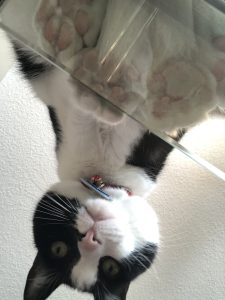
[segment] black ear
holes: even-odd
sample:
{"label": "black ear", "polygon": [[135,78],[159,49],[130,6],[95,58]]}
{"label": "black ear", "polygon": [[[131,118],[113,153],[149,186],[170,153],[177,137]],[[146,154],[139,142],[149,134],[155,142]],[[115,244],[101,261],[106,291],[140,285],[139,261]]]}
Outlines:
{"label": "black ear", "polygon": [[126,300],[126,296],[129,288],[130,282],[128,283],[127,284],[122,287],[124,288],[121,288],[120,295],[120,299],[122,300]]}
{"label": "black ear", "polygon": [[103,286],[101,285],[95,289],[95,292],[93,293],[94,297],[94,300],[126,300],[126,296],[129,288],[130,282],[125,282],[127,283],[123,283],[118,287],[114,287],[112,291],[111,291],[110,287],[109,289],[106,289],[104,285]]}
{"label": "black ear", "polygon": [[24,293],[24,300],[42,300],[47,299],[48,296],[62,283],[59,276],[58,276],[57,272],[54,272],[54,270],[48,269],[42,260],[39,254],[38,253],[34,261],[33,265],[28,274],[25,288]]}

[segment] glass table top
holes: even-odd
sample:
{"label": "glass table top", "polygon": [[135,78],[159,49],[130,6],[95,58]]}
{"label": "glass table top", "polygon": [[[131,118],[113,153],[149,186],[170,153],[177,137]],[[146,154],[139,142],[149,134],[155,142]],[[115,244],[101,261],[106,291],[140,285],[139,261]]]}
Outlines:
{"label": "glass table top", "polygon": [[225,30],[225,6],[223,1],[201,0],[188,1],[184,2],[177,0],[166,1],[144,0],[139,1],[133,0],[116,1],[98,0],[93,2],[86,0],[81,3],[77,1],[32,0],[0,1],[0,26],[8,32],[15,39],[53,64],[64,72],[70,74],[76,84],[86,93],[93,95],[101,104],[103,110],[113,124],[119,122],[125,113],[206,169],[225,181],[225,171],[193,151],[191,146],[186,147],[180,142],[173,138],[175,130],[194,126],[206,118],[217,116],[223,119],[223,110],[225,106],[225,38],[223,34]]}

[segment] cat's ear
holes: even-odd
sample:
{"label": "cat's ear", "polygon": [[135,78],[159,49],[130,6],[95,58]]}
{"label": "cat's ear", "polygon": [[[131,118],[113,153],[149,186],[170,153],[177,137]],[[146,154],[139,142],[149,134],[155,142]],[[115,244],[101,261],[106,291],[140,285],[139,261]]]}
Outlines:
{"label": "cat's ear", "polygon": [[[126,300],[127,293],[129,288],[130,282],[127,282],[122,284],[113,291],[112,294],[111,294],[109,290],[105,290],[105,287],[100,294],[98,289],[94,296],[94,300],[116,300]],[[99,293],[101,297],[99,299]]]}
{"label": "cat's ear", "polygon": [[48,269],[43,262],[38,253],[34,261],[33,265],[28,274],[25,288],[24,293],[24,300],[44,300],[62,283],[57,275],[57,273],[55,273],[51,270]]}
{"label": "cat's ear", "polygon": [[129,288],[130,282],[124,285],[123,286],[122,288],[121,286],[120,295],[120,300],[126,300],[126,296]]}

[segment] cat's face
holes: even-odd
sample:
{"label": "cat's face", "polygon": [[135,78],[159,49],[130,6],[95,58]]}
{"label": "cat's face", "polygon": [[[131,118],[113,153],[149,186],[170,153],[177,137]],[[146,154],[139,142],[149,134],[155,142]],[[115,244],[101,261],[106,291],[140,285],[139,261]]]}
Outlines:
{"label": "cat's face", "polygon": [[83,291],[92,293],[95,299],[126,299],[126,295],[130,282],[150,266],[155,256],[159,239],[157,220],[155,213],[146,201],[138,196],[129,196],[125,190],[109,188],[105,190],[112,196],[112,202],[102,199],[88,191],[79,183],[75,183],[74,188],[74,197],[69,193],[59,193],[57,188],[57,192],[49,192],[42,198],[37,207],[34,216],[33,223],[35,243],[38,249],[38,254],[28,277],[25,293],[25,299],[46,299],[59,285],[63,283]]}

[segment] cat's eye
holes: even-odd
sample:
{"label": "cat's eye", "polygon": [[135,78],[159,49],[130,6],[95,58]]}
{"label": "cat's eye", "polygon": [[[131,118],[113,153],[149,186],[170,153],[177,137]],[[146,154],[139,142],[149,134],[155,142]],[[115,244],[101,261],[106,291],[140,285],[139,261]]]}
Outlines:
{"label": "cat's eye", "polygon": [[68,251],[68,247],[64,242],[60,241],[56,242],[54,242],[51,247],[51,251],[54,256],[58,258],[62,258],[66,256]]}
{"label": "cat's eye", "polygon": [[106,259],[105,259],[102,264],[102,269],[103,271],[107,276],[114,277],[120,272],[120,267],[118,263],[112,259],[110,258]]}

